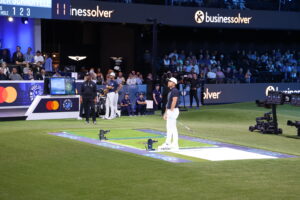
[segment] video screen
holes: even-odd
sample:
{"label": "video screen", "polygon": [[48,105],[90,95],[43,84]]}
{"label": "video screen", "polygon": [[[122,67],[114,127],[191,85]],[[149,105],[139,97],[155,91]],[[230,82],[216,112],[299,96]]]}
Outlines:
{"label": "video screen", "polygon": [[70,78],[61,77],[57,78],[51,78],[50,81],[50,94],[53,95],[75,95],[75,90],[76,86],[75,84],[75,80],[74,78]]}

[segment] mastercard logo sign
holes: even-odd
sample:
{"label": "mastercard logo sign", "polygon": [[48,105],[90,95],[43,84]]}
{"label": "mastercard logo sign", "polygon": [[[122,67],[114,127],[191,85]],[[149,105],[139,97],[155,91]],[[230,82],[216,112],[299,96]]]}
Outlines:
{"label": "mastercard logo sign", "polygon": [[17,93],[16,89],[10,86],[8,87],[0,87],[0,103],[13,103],[17,98]]}
{"label": "mastercard logo sign", "polygon": [[46,104],[46,109],[49,111],[53,111],[58,110],[59,106],[59,102],[57,101],[48,101]]}

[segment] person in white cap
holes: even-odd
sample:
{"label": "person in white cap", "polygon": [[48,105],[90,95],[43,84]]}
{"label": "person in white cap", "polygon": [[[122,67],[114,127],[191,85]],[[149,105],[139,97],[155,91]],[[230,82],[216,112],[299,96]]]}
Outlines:
{"label": "person in white cap", "polygon": [[176,124],[176,121],[179,115],[179,111],[178,107],[179,103],[179,97],[180,93],[176,87],[177,83],[177,79],[173,77],[169,79],[168,84],[169,89],[170,87],[170,92],[168,93],[166,110],[164,115],[163,117],[167,122],[166,121],[167,136],[166,140],[164,144],[158,147],[158,150],[177,150],[179,149],[178,138],[178,132]]}
{"label": "person in white cap", "polygon": [[108,90],[106,101],[106,108],[105,119],[111,119],[115,118],[116,114],[115,103],[115,95],[119,85],[118,85],[117,81],[113,80],[115,79],[115,74],[116,73],[112,72],[110,74],[110,80],[107,84],[106,87]]}

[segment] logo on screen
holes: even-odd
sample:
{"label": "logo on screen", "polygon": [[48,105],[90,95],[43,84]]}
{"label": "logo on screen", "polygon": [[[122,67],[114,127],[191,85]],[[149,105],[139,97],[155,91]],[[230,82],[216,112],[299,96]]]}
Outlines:
{"label": "logo on screen", "polygon": [[202,23],[211,23],[230,24],[250,24],[252,17],[242,17],[241,13],[238,13],[237,16],[226,16],[219,14],[211,15],[210,16],[208,12],[204,12],[200,10],[199,10],[195,12],[194,18],[195,22],[199,24]]}
{"label": "logo on screen", "polygon": [[17,98],[17,92],[15,88],[10,86],[5,88],[4,87],[0,87],[0,103],[13,103]]}
{"label": "logo on screen", "polygon": [[267,94],[271,91],[275,91],[275,88],[273,86],[269,86],[267,87],[265,93],[267,97],[269,95]]}
{"label": "logo on screen", "polygon": [[35,98],[35,97],[43,94],[43,90],[41,86],[37,84],[35,84],[31,86],[29,92],[30,99],[32,102]]}
{"label": "logo on screen", "polygon": [[205,88],[207,89],[203,92],[204,98],[205,99],[215,99],[215,100],[219,99],[222,92],[223,91],[214,92],[210,92],[208,88]]}
{"label": "logo on screen", "polygon": [[196,10],[195,17],[195,21],[198,23],[202,23],[204,21],[205,17],[205,15],[203,11],[199,10],[197,12]]}
{"label": "logo on screen", "polygon": [[72,109],[71,108],[73,107],[73,104],[71,100],[69,99],[65,99],[67,100],[64,100],[63,104],[63,108],[68,111]]}
{"label": "logo on screen", "polygon": [[49,111],[54,111],[58,110],[59,106],[59,102],[57,101],[47,101],[46,105],[46,109]]}

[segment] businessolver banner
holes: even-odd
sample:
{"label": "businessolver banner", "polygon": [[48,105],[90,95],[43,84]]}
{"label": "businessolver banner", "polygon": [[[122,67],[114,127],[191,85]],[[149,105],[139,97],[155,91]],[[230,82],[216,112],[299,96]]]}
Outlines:
{"label": "businessolver banner", "polygon": [[254,84],[206,84],[203,91],[204,101],[205,104],[220,104],[229,103],[248,102],[258,100],[264,100],[268,94],[269,91],[282,91],[288,93],[300,93],[300,83],[258,83]]}
{"label": "businessolver banner", "polygon": [[52,11],[53,18],[58,19],[63,19],[87,21],[100,21],[107,22],[128,23],[143,24],[152,23],[147,21],[148,18],[156,19],[159,23],[168,25],[179,26],[205,27],[220,28],[232,28],[255,29],[275,29],[300,30],[300,12],[291,12],[240,10],[218,9],[196,7],[164,6],[158,5],[137,4],[131,3],[127,4],[123,3],[117,3],[97,1],[58,0],[53,0]]}

